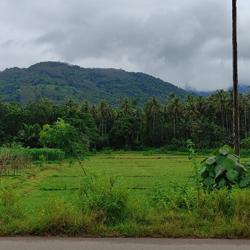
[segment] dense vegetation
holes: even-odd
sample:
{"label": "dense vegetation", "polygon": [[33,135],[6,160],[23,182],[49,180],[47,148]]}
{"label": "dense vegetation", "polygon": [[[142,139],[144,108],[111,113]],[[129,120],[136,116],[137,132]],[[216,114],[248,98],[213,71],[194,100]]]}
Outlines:
{"label": "dense vegetation", "polygon": [[[129,100],[122,101],[118,107],[113,107],[105,102],[95,105],[70,101],[63,103],[53,103],[45,100],[23,105],[6,103],[0,103],[0,129],[1,133],[0,162],[0,235],[14,235],[125,236],[204,237],[250,237],[249,190],[249,166],[245,157],[241,160],[224,149],[206,160],[201,171],[200,161],[208,155],[196,155],[194,151],[195,144],[204,153],[206,148],[212,148],[231,142],[232,124],[231,93],[221,91],[209,97],[198,97],[190,96],[183,100],[172,94],[163,104],[153,97],[142,107]],[[248,96],[244,94],[241,98],[241,121],[242,145],[249,150],[248,124],[250,107]],[[141,149],[159,147],[142,152],[114,154],[113,149]],[[172,150],[186,148],[187,143],[189,152],[181,152],[182,156],[174,153],[164,154]],[[89,161],[81,158],[88,150],[93,151]],[[103,154],[94,154],[102,149]]]}
{"label": "dense vegetation", "polygon": [[19,102],[26,103],[32,101],[36,101],[45,98],[52,101],[59,102],[65,101],[70,98],[76,101],[86,100],[92,103],[98,103],[105,99],[112,104],[117,104],[121,98],[132,98],[141,104],[145,103],[149,97],[154,96],[158,97],[162,102],[166,96],[172,93],[181,96],[186,96],[187,92],[171,84],[143,73],[132,73],[121,70],[111,69],[87,69],[69,65],[64,63],[50,62],[36,64],[26,69],[14,68],[8,69],[0,73],[0,100],[7,102]]}
{"label": "dense vegetation", "polygon": [[[186,155],[168,154],[156,154],[156,152],[125,152],[113,153],[107,150],[104,154],[98,154],[83,162],[67,160],[59,163],[43,164],[33,164],[32,167],[20,169],[17,175],[13,176],[12,171],[7,175],[0,176],[1,183],[0,196],[0,235],[27,235],[110,236],[199,237],[209,237],[250,238],[250,190],[234,188],[232,190],[224,189],[207,192],[194,184],[192,163]],[[242,158],[243,163],[247,162],[250,158]],[[200,160],[205,157],[200,156],[195,160]]]}
{"label": "dense vegetation", "polygon": [[[177,149],[186,148],[186,139],[191,139],[197,148],[204,149],[216,148],[225,144],[232,145],[232,98],[230,92],[220,91],[208,97],[198,97],[190,96],[185,99],[181,99],[174,95],[170,96],[166,101],[162,103],[155,98],[150,98],[144,107],[138,106],[134,102],[127,100],[122,101],[118,107],[112,107],[106,101],[96,105],[91,105],[87,102],[81,103],[70,101],[63,103],[54,103],[47,101],[40,101],[22,105],[18,104],[0,103],[0,144],[9,144],[16,142],[25,147],[36,148],[42,147],[57,148],[64,150],[66,154],[75,154],[88,150],[97,150],[105,148],[120,149],[141,149],[151,147],[165,147],[168,149]],[[240,113],[241,117],[240,121],[242,144],[243,148],[250,148],[249,138],[250,122],[250,103],[248,94],[240,96]]]}

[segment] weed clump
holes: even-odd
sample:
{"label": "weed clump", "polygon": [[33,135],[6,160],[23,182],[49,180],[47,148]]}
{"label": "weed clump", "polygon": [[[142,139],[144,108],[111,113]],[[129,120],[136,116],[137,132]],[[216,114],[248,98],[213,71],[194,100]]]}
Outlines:
{"label": "weed clump", "polygon": [[23,216],[22,209],[21,209],[19,201],[20,201],[20,197],[14,192],[10,190],[5,189],[1,189],[0,192],[0,221],[3,223],[9,223],[13,220],[20,218]]}
{"label": "weed clump", "polygon": [[28,231],[29,231],[31,235],[68,235],[72,236],[81,234],[90,231],[88,228],[92,226],[90,220],[91,222],[91,217],[87,217],[80,213],[72,204],[68,203],[61,199],[50,199],[38,212],[35,217],[29,221],[29,227]]}
{"label": "weed clump", "polygon": [[82,184],[79,194],[81,203],[81,208],[86,212],[91,213],[95,215],[96,219],[99,223],[108,224],[115,224],[121,222],[126,218],[128,206],[128,194],[124,191],[120,189],[115,187],[115,181],[111,179],[107,180],[100,180],[100,178],[92,177],[87,176]]}
{"label": "weed clump", "polygon": [[31,159],[30,157],[22,147],[16,146],[12,146],[10,147],[1,147],[0,150],[0,173],[1,175],[5,174],[9,174],[10,171],[12,171],[13,175],[16,175],[21,168],[24,168],[30,165],[31,161]]}

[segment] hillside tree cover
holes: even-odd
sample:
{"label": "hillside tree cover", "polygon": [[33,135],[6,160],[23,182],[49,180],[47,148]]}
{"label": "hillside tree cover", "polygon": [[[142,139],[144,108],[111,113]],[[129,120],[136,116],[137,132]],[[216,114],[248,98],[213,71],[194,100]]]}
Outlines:
{"label": "hillside tree cover", "polygon": [[164,102],[165,97],[172,93],[184,97],[188,95],[188,92],[170,83],[166,82],[147,74],[141,73],[127,72],[120,69],[115,69],[81,68],[81,67],[58,62],[41,62],[26,68],[11,68],[0,72],[0,101],[6,102],[27,103],[43,99],[47,99],[54,102],[62,102],[70,100],[79,101],[85,100],[92,103],[99,103],[103,100],[107,100],[111,105],[117,105],[124,98],[132,98],[140,104],[145,103],[150,96],[155,96]]}
{"label": "hillside tree cover", "polygon": [[[208,97],[201,97],[189,96],[185,100],[173,95],[167,98],[165,102],[161,102],[156,98],[151,98],[143,107],[139,106],[134,102],[127,99],[123,100],[118,107],[114,107],[104,101],[96,105],[92,105],[87,102],[78,103],[73,101],[69,101],[64,103],[54,103],[45,100],[23,105],[7,103],[0,103],[0,141],[2,145],[10,143],[17,142],[27,147],[59,146],[47,141],[49,137],[41,139],[41,135],[47,134],[60,125],[68,126],[75,137],[82,141],[82,145],[97,150],[105,148],[122,149],[142,149],[148,147],[167,147],[170,149],[179,149],[185,147],[188,139],[192,140],[198,148],[215,148],[226,144],[233,145],[233,126],[232,122],[233,112],[233,96],[231,92],[220,91]],[[239,102],[240,120],[240,130],[242,141],[242,145],[247,148],[249,139],[250,123],[250,109],[249,94],[240,96]]]}

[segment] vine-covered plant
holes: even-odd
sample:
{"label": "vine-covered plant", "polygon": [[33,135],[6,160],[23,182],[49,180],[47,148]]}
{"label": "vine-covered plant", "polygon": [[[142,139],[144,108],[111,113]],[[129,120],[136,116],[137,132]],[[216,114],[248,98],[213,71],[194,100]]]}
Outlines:
{"label": "vine-covered plant", "polygon": [[214,153],[216,154],[206,159],[202,162],[202,168],[200,174],[202,183],[204,188],[208,190],[218,189],[225,188],[232,188],[234,185],[242,188],[246,187],[250,185],[250,180],[247,174],[248,170],[244,165],[240,164],[239,157],[233,154],[232,150],[229,146],[225,146]]}

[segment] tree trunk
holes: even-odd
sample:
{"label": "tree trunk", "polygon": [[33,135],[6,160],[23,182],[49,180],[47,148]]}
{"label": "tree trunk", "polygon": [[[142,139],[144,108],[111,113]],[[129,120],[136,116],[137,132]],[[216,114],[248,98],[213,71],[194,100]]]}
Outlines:
{"label": "tree trunk", "polygon": [[234,146],[235,154],[239,155],[240,153],[240,138],[239,119],[239,110],[238,95],[239,97],[238,90],[238,61],[237,40],[237,0],[232,0],[232,37],[233,57],[233,130]]}

